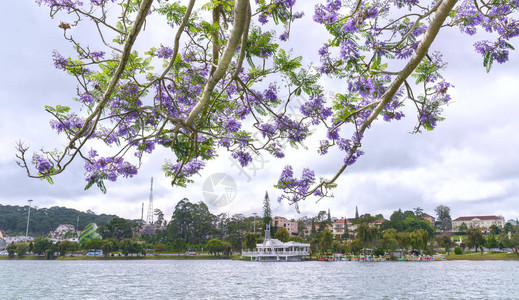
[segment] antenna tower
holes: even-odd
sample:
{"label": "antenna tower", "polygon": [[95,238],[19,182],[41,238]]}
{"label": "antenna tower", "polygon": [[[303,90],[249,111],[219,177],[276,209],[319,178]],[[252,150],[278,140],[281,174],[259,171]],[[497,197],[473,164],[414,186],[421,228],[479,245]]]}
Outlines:
{"label": "antenna tower", "polygon": [[151,177],[151,184],[149,200],[148,209],[147,221],[149,224],[153,224],[153,177]]}
{"label": "antenna tower", "polygon": [[144,210],[144,202],[142,202],[141,214],[141,218],[140,221],[141,219],[141,224],[144,224],[143,214]]}

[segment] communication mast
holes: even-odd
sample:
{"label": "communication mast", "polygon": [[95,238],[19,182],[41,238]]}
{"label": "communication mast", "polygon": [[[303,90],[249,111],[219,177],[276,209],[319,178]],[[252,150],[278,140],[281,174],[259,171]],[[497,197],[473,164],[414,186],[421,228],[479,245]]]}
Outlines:
{"label": "communication mast", "polygon": [[144,202],[142,202],[141,214],[141,218],[140,221],[141,219],[141,224],[144,224],[143,211],[144,213]]}
{"label": "communication mast", "polygon": [[148,208],[147,223],[152,224],[153,224],[153,177],[151,177],[151,184],[149,200]]}

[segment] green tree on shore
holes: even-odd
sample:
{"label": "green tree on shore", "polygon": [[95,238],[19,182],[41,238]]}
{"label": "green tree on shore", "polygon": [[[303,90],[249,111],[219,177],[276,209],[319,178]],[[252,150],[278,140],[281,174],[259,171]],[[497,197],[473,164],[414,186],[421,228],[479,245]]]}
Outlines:
{"label": "green tree on shore", "polygon": [[318,233],[319,245],[321,252],[324,252],[330,249],[332,245],[333,241],[333,234],[330,230],[326,229],[325,229]]}
{"label": "green tree on shore", "polygon": [[41,255],[45,254],[45,251],[51,247],[52,242],[50,242],[47,238],[41,237],[36,237],[34,241],[34,243],[33,252],[36,254]]}
{"label": "green tree on shore", "polygon": [[111,220],[110,222],[105,225],[98,228],[97,232],[100,233],[103,239],[107,239],[112,238],[119,241],[125,238],[132,238],[134,229],[137,224],[122,218],[116,217]]}
{"label": "green tree on shore", "polygon": [[435,210],[437,217],[436,225],[440,230],[447,231],[448,231],[452,229],[452,220],[450,214],[450,208],[444,205],[440,205],[435,208]]}
{"label": "green tree on shore", "polygon": [[444,233],[435,237],[435,242],[436,240],[437,245],[445,249],[445,250],[448,256],[449,255],[450,249],[454,244],[454,243],[450,234],[448,233]]}
{"label": "green tree on shore", "polygon": [[206,247],[209,253],[215,256],[219,256],[224,250],[224,244],[221,240],[217,239],[212,239],[207,242]]}
{"label": "green tree on shore", "polygon": [[117,240],[111,238],[109,239],[104,239],[102,242],[101,249],[103,252],[104,257],[109,257],[111,253],[119,249]]}
{"label": "green tree on shore", "polygon": [[267,190],[263,201],[263,226],[262,230],[264,230],[267,228],[267,224],[269,227],[272,221],[272,213],[270,205],[270,201]]}
{"label": "green tree on shore", "polygon": [[274,235],[274,237],[282,242],[288,242],[290,236],[286,228],[278,228],[278,229]]}
{"label": "green tree on shore", "polygon": [[258,235],[259,234],[255,233],[248,232],[245,237],[245,248],[249,250],[254,249],[255,249],[257,244],[257,239]]}
{"label": "green tree on shore", "polygon": [[470,248],[475,248],[476,253],[478,251],[478,247],[482,249],[486,242],[484,237],[479,228],[471,228],[467,230],[467,246]]}
{"label": "green tree on shore", "polygon": [[57,249],[59,253],[60,256],[64,257],[69,252],[75,251],[77,250],[79,245],[76,243],[71,242],[67,240],[65,240],[57,243]]}

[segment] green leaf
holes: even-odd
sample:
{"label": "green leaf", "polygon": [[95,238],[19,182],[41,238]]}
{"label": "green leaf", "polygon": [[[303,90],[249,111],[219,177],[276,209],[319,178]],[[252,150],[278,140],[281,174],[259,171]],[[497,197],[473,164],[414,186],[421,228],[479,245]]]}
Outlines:
{"label": "green leaf", "polygon": [[493,57],[491,52],[490,51],[486,51],[488,52],[485,52],[483,64],[486,69],[486,70],[488,74],[492,66],[494,58]]}

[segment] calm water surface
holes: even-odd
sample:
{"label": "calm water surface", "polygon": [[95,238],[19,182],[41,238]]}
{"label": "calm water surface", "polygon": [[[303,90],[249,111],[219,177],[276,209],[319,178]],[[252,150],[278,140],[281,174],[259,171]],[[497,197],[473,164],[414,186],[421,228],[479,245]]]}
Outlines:
{"label": "calm water surface", "polygon": [[0,299],[211,299],[400,299],[519,299],[519,261],[494,261],[392,262],[257,262],[212,260],[204,261],[147,260],[135,261],[9,261],[1,260],[0,265]]}

